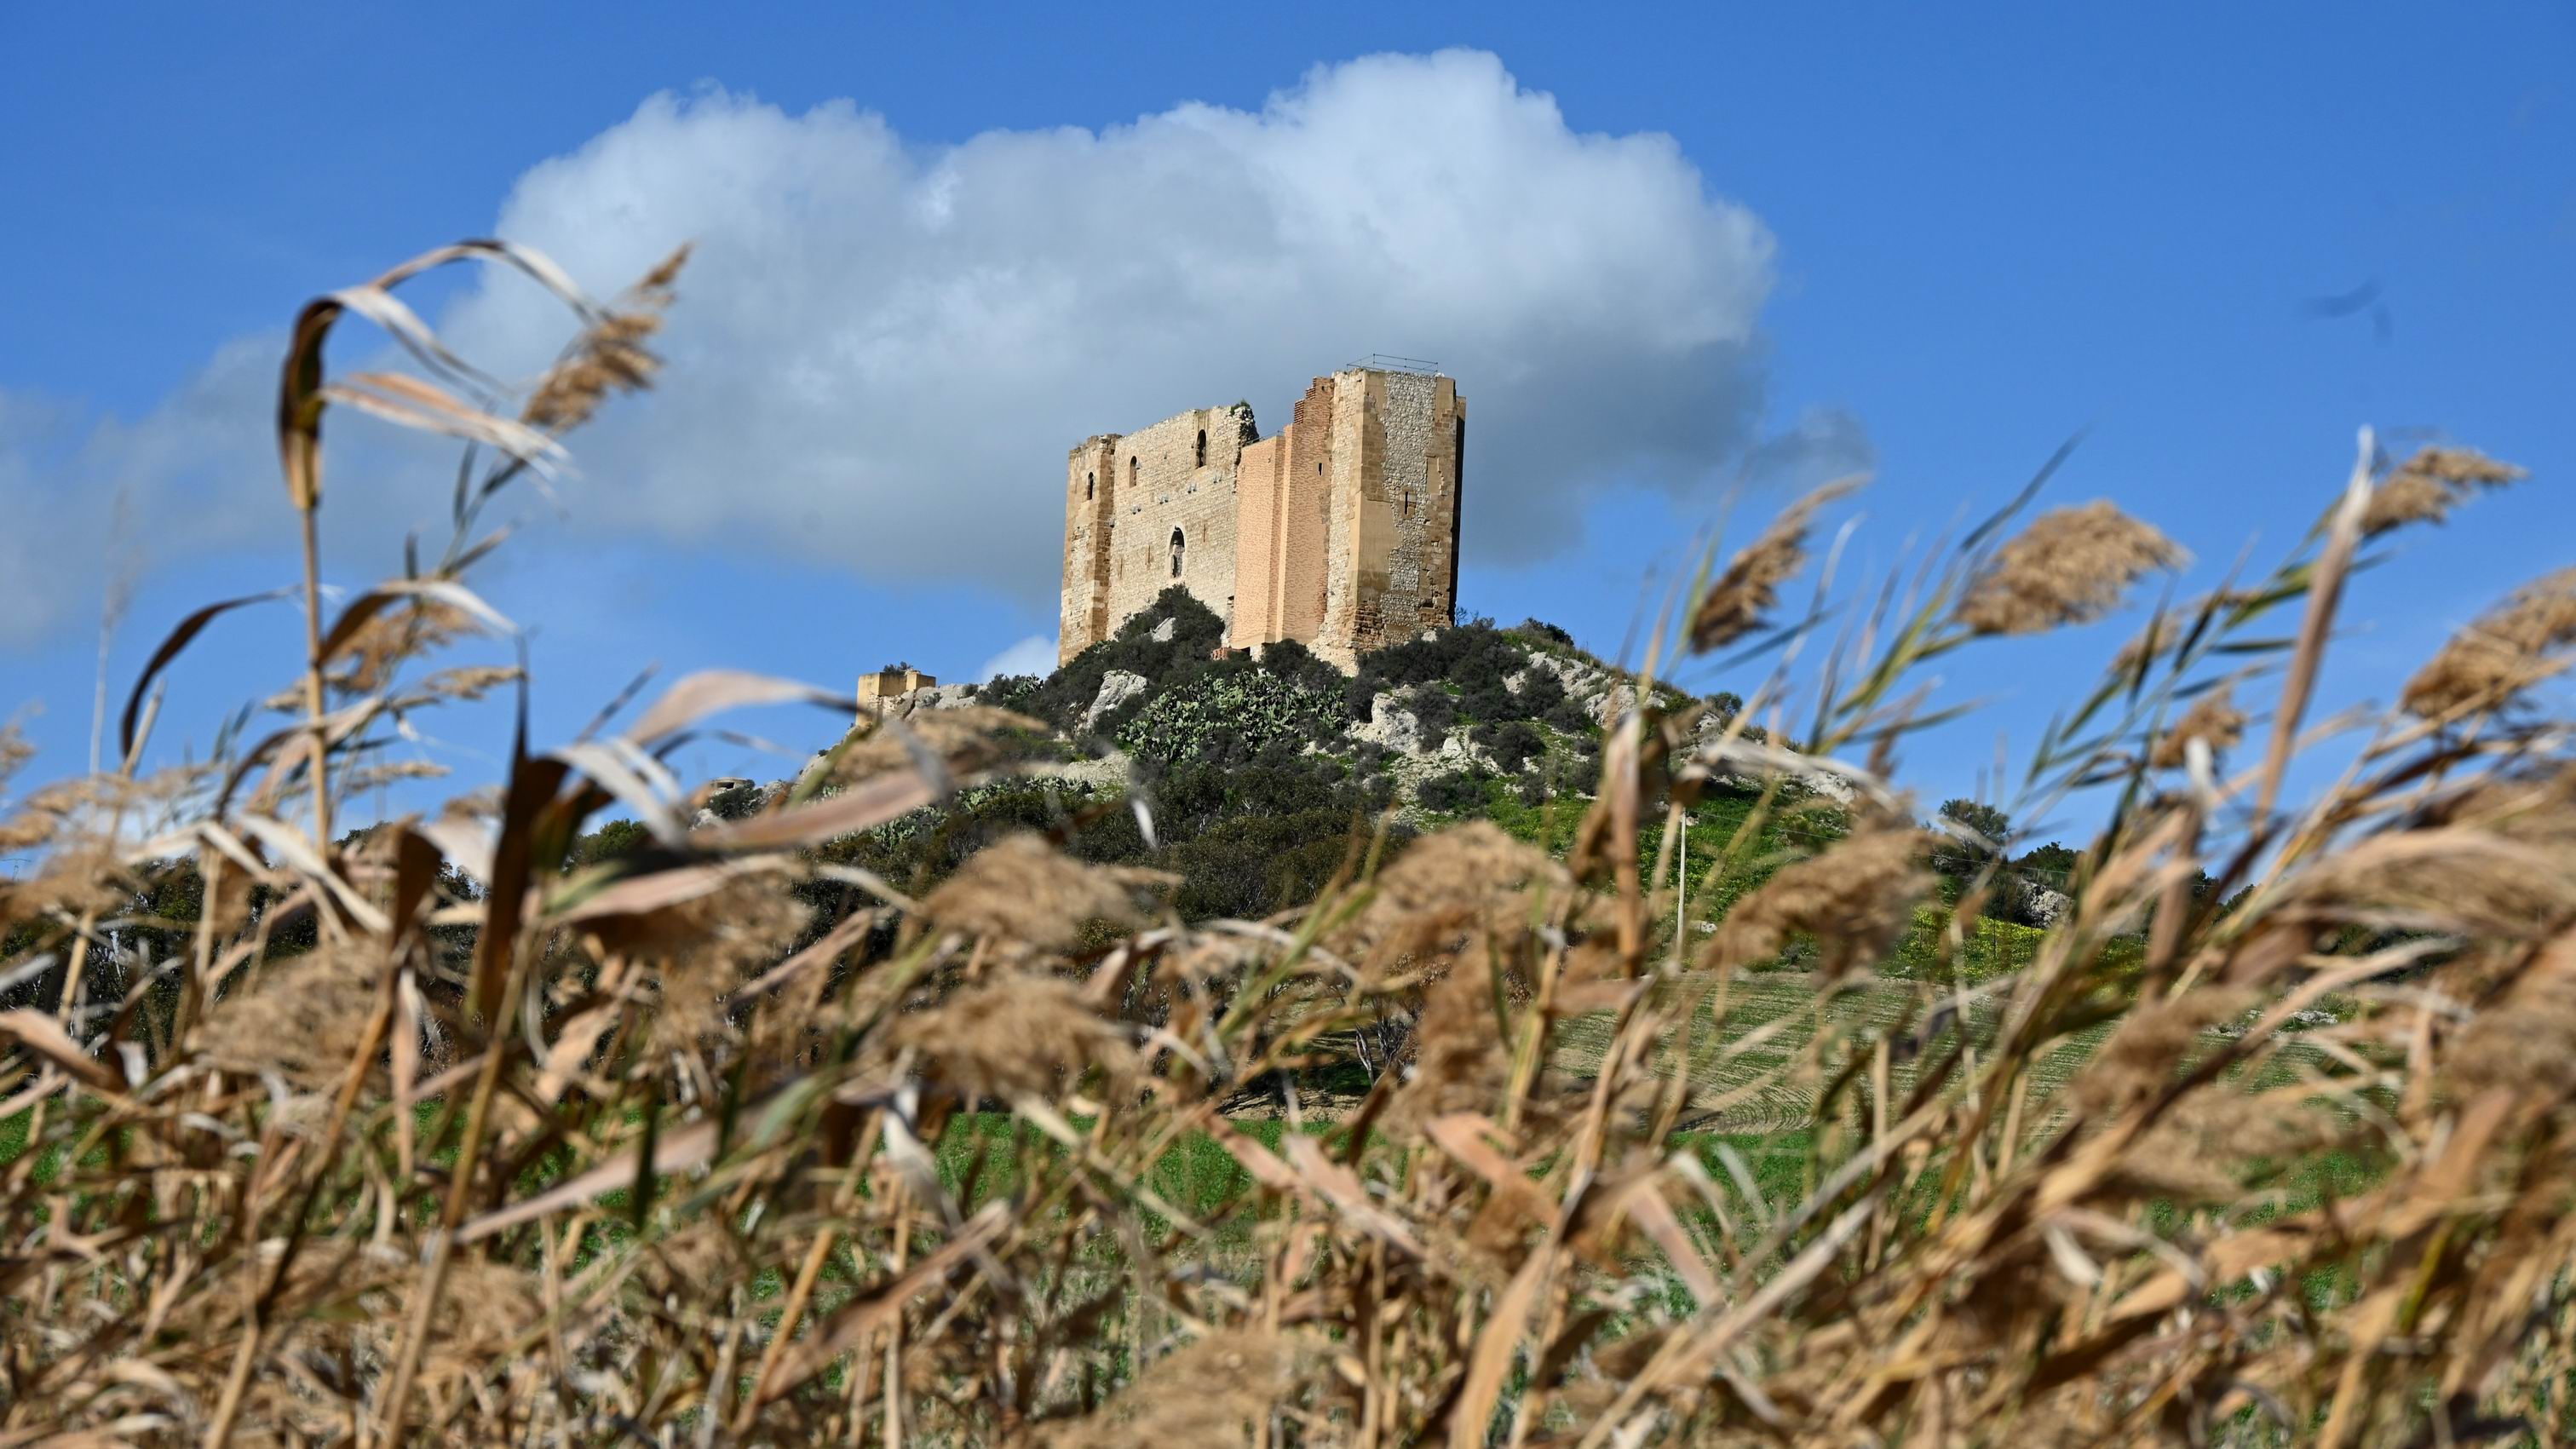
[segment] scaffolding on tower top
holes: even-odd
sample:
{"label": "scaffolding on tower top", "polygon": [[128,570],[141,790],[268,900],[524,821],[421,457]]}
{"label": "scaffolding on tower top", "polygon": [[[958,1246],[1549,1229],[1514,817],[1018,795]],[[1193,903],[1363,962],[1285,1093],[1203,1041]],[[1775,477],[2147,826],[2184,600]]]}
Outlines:
{"label": "scaffolding on tower top", "polygon": [[1429,360],[1390,354],[1373,353],[1347,364],[1350,369],[1373,371],[1398,372],[1422,375],[1437,375],[1437,364]]}

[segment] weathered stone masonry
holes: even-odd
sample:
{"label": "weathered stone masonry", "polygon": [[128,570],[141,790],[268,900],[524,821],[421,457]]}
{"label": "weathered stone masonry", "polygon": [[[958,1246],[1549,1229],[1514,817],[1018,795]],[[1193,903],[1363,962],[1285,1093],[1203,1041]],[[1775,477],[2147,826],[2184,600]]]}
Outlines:
{"label": "weathered stone masonry", "polygon": [[1236,648],[1295,638],[1347,670],[1361,653],[1450,620],[1455,598],[1466,408],[1451,378],[1430,373],[1355,367],[1314,379],[1284,431],[1263,440],[1247,404],[1190,411],[1131,435],[1094,435],[1069,453],[1060,622],[1060,661],[1105,638],[1175,581],[1228,622],[1228,642]]}

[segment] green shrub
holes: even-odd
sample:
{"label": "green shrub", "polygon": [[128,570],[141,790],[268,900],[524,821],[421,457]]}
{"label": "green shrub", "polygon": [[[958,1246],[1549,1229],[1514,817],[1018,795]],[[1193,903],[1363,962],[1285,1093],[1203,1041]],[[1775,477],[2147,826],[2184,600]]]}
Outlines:
{"label": "green shrub", "polygon": [[1487,801],[1486,781],[1491,778],[1480,769],[1471,766],[1428,778],[1419,787],[1417,798],[1424,808],[1446,814],[1468,814],[1480,810]]}
{"label": "green shrub", "polygon": [[1342,723],[1333,697],[1258,667],[1210,675],[1153,696],[1117,732],[1118,743],[1132,754],[1168,760],[1183,759],[1217,762],[1245,762],[1276,744],[1299,746],[1338,739]]}

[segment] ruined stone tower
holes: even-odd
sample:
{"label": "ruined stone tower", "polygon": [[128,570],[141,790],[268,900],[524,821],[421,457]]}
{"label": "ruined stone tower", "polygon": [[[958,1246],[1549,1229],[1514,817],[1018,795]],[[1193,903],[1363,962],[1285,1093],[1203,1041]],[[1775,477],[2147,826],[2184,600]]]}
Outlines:
{"label": "ruined stone tower", "polygon": [[1228,622],[1228,643],[1237,648],[1294,638],[1345,670],[1363,653],[1451,621],[1456,591],[1466,409],[1452,379],[1425,368],[1376,359],[1313,380],[1286,429],[1264,440],[1246,404],[1189,411],[1133,434],[1088,437],[1068,457],[1059,662],[1109,636],[1176,582]]}

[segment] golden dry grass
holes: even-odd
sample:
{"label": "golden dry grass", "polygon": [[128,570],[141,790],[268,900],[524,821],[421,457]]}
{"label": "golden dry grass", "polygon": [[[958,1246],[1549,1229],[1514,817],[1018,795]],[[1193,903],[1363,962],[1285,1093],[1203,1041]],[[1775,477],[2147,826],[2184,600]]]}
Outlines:
{"label": "golden dry grass", "polygon": [[[2103,612],[2172,546],[2106,506],[1993,524],[1756,694],[1771,745],[1648,710],[1608,725],[1600,792],[1563,863],[1473,826],[1382,862],[1368,849],[1314,902],[1266,921],[1182,923],[1160,904],[1169,881],[1099,871],[1032,837],[1000,845],[920,903],[813,851],[1010,767],[982,738],[1010,721],[861,741],[758,816],[693,830],[662,760],[719,710],[807,692],[748,675],[683,680],[621,734],[516,749],[502,778],[437,815],[331,828],[396,718],[526,679],[421,671],[447,637],[492,623],[471,590],[483,499],[561,454],[560,434],[654,373],[642,346],[679,283],[674,260],[618,305],[595,304],[540,257],[484,243],[442,250],[306,309],[279,408],[289,503],[313,568],[326,412],[357,406],[476,450],[440,560],[328,611],[311,588],[296,721],[204,770],[141,778],[149,681],[215,612],[186,623],[137,685],[117,771],[26,795],[0,829],[44,863],[0,897],[15,1140],[0,1186],[0,1444],[1795,1444],[2193,1441],[2410,1444],[2567,1435],[2576,1218],[2576,769],[2535,685],[2569,641],[2543,587],[2478,634],[2475,688],[2414,689],[2314,802],[2276,808],[2361,541],[2443,510],[2372,495],[2415,476],[2498,482],[2494,465],[2356,473],[2327,525],[2264,581],[2158,620],[2034,752],[2016,809],[2106,782],[2117,796],[2061,919],[2019,969],[1981,981],[1882,970],[1927,886],[1891,746],[1924,722],[1914,672],[1945,652]],[[1719,773],[1772,779],[1738,847],[1831,774],[1862,831],[1708,916],[1656,888],[1679,862],[1638,858]],[[518,267],[566,300],[579,336],[515,409],[390,299],[407,277],[457,259]],[[1757,628],[1809,522],[1802,510],[1693,609],[1703,644]],[[327,378],[321,341],[352,310],[397,332],[428,377]],[[1337,1122],[1247,1123],[1273,1083],[1343,1071],[1366,1084]],[[1796,1172],[1757,1183],[1698,1130],[1795,1122]],[[638,819],[655,848],[583,865],[570,844],[610,810]],[[2242,775],[2217,767],[2258,690],[2273,734]],[[1245,1190],[1201,1193],[1170,1164],[1211,1158]],[[1973,931],[1981,881],[1946,918],[1953,965]],[[2248,627],[2291,610],[2298,642],[2266,653]],[[1785,945],[1814,951],[1813,976],[1753,969]]]}

